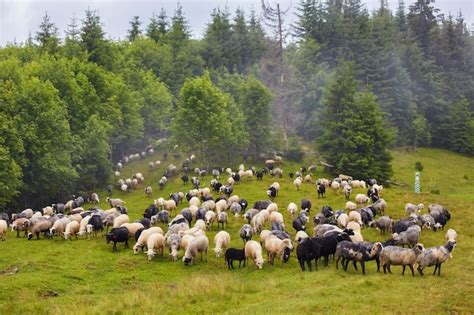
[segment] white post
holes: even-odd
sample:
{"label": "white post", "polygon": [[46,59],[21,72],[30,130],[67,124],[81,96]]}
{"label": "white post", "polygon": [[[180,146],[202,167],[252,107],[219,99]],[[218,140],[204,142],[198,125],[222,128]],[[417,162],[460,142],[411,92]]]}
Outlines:
{"label": "white post", "polygon": [[420,172],[415,172],[415,193],[418,194],[420,193]]}

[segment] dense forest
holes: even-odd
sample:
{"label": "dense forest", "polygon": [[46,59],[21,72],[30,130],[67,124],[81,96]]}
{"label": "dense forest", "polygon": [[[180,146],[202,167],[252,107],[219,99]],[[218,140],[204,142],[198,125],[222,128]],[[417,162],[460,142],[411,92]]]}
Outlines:
{"label": "dense forest", "polygon": [[262,2],[262,16],[239,9],[235,12],[217,8],[212,12],[202,39],[193,39],[183,9],[179,5],[172,15],[162,10],[148,21],[142,21],[139,16],[131,17],[129,30],[123,40],[107,39],[99,14],[88,9],[80,21],[73,17],[63,37],[50,16],[44,15],[36,32],[24,43],[10,44],[0,49],[0,208],[46,203],[67,197],[72,191],[86,192],[105,185],[110,181],[113,163],[129,153],[140,152],[150,143],[163,151],[177,143],[187,152],[196,152],[211,166],[248,159],[254,160],[281,150],[289,159],[302,159],[301,143],[311,143],[338,172],[343,171],[363,178],[374,177],[387,180],[391,174],[388,147],[433,146],[474,155],[474,39],[470,34],[461,13],[456,16],[441,14],[430,0],[418,0],[408,6],[401,0],[397,11],[391,13],[385,0],[381,0],[378,10],[370,12],[357,0],[302,0],[298,3],[296,24],[285,24],[285,11]]}

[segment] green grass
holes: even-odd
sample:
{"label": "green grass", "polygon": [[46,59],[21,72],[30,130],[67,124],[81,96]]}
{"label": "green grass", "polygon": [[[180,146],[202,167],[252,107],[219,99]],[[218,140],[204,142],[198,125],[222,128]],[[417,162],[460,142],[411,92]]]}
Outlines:
{"label": "green grass", "polygon": [[[263,270],[255,270],[252,263],[246,268],[228,271],[222,258],[214,258],[210,250],[208,262],[200,262],[188,268],[181,261],[172,262],[167,255],[149,262],[143,254],[135,255],[120,244],[118,253],[114,253],[103,238],[67,241],[57,238],[53,240],[37,240],[16,239],[13,233],[8,233],[6,242],[0,242],[0,314],[25,313],[69,313],[73,314],[96,313],[205,313],[314,313],[318,312],[343,313],[443,313],[451,312],[468,313],[474,312],[474,276],[472,272],[474,257],[473,206],[474,186],[469,181],[474,177],[473,158],[435,149],[419,149],[417,153],[393,151],[394,181],[408,184],[405,188],[396,186],[384,189],[383,196],[388,202],[388,214],[395,218],[403,217],[405,202],[441,203],[449,208],[453,217],[446,228],[455,228],[459,235],[458,246],[453,253],[453,258],[443,265],[441,277],[432,276],[429,270],[425,277],[407,275],[401,276],[401,267],[393,267],[393,275],[376,273],[375,263],[369,262],[366,277],[351,269],[347,273],[335,269],[334,263],[311,273],[300,271],[294,253],[288,264],[265,265]],[[344,207],[344,196],[329,192],[323,201],[316,198],[314,186],[306,183],[298,193],[286,173],[297,168],[297,164],[284,164],[285,176],[280,182],[283,188],[276,200],[290,230],[294,235],[286,208],[289,202],[298,202],[303,198],[309,198],[313,203],[312,216],[322,205],[329,204],[335,209]],[[122,174],[123,179],[135,172],[144,172],[145,185],[152,184],[155,198],[177,191],[186,191],[190,187],[183,187],[180,180],[171,181],[163,191],[158,191],[157,184],[163,168],[149,173],[147,163],[158,157],[150,157],[145,160],[127,165]],[[263,182],[247,181],[235,186],[234,193],[248,200],[250,204],[257,200],[266,198],[265,190],[273,180],[267,176]],[[142,185],[138,190],[129,194],[114,192],[114,196],[123,198],[127,203],[132,220],[140,218],[145,209],[153,200],[144,196]],[[444,232],[423,231],[421,240],[426,247],[444,244]],[[228,229],[232,238],[232,246],[243,247],[238,235],[238,230],[244,222],[242,218],[231,217]],[[414,166],[417,160],[423,162],[424,168],[421,178],[422,194],[413,194]],[[368,241],[385,240],[376,230],[363,229],[363,235]],[[18,265],[19,271],[13,275],[1,274],[2,270]],[[207,234],[212,245],[215,229]],[[430,194],[432,189],[439,189],[440,195]],[[317,171],[317,177],[328,176]],[[101,206],[106,209],[106,204],[102,201]]]}

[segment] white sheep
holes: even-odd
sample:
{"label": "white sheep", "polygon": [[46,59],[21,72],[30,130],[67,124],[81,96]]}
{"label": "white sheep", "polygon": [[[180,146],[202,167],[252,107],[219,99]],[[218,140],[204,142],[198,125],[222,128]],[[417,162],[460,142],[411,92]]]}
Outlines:
{"label": "white sheep", "polygon": [[110,205],[112,207],[123,206],[126,202],[119,198],[114,198],[114,199],[107,197],[106,200]]}
{"label": "white sheep", "polygon": [[216,219],[216,213],[212,211],[207,211],[205,214],[205,219],[206,225],[208,230],[211,230],[213,224]]}
{"label": "white sheep", "polygon": [[70,237],[74,235],[77,237],[77,233],[79,232],[80,224],[76,221],[72,221],[66,225],[66,228],[64,234],[64,239],[66,240]]}
{"label": "white sheep", "polygon": [[304,240],[310,237],[309,236],[305,231],[298,231],[295,236],[295,241],[298,243],[300,243]]}
{"label": "white sheep", "polygon": [[294,179],[293,183],[297,191],[299,191],[302,183],[302,179],[299,177],[298,177]]}
{"label": "white sheep", "polygon": [[336,193],[339,194],[340,188],[340,184],[336,181],[332,181],[331,185],[331,189]]}
{"label": "white sheep", "polygon": [[274,236],[270,230],[262,230],[260,233],[260,243],[263,247],[267,239]]}
{"label": "white sheep", "polygon": [[345,213],[341,213],[337,218],[337,225],[341,228],[343,229],[346,228],[346,227],[349,222],[349,218],[347,214]]}
{"label": "white sheep", "polygon": [[150,235],[151,235],[156,233],[164,235],[163,230],[159,227],[151,227],[151,228],[144,230],[140,235],[137,241],[133,247],[134,254],[138,254],[139,250],[141,249],[145,246]]}
{"label": "white sheep", "polygon": [[161,211],[164,207],[165,201],[165,199],[161,197],[155,200],[154,201],[154,205],[158,207]]}
{"label": "white sheep", "polygon": [[226,200],[224,199],[222,199],[217,202],[216,201],[215,208],[216,212],[219,213],[227,210],[228,204]]}
{"label": "white sheep", "polygon": [[4,242],[6,239],[6,237],[8,226],[7,222],[4,220],[0,220],[0,237]]}
{"label": "white sheep", "polygon": [[346,229],[350,229],[354,231],[355,232],[359,232],[360,234],[361,230],[361,226],[358,222],[352,221],[351,221],[347,223],[345,227]]}
{"label": "white sheep", "polygon": [[84,236],[86,233],[87,223],[88,225],[89,220],[91,217],[91,215],[88,215],[81,220],[80,225],[80,230],[79,228],[78,236]]}
{"label": "white sheep", "polygon": [[355,198],[356,203],[360,205],[365,204],[369,201],[369,197],[365,196],[367,195],[361,194],[357,194]]}
{"label": "white sheep", "polygon": [[345,205],[345,209],[348,211],[355,211],[357,209],[357,205],[354,203],[350,201],[347,201]]}
{"label": "white sheep", "polygon": [[136,233],[139,229],[144,229],[144,226],[140,223],[136,223],[136,222],[134,223],[125,223],[120,226],[121,227],[125,227],[128,229],[129,233],[129,238],[134,237]]}
{"label": "white sheep", "polygon": [[201,236],[196,237],[189,245],[185,252],[185,254],[183,257],[183,262],[187,265],[195,262],[197,254],[201,252],[201,262],[203,258],[204,253],[206,257],[206,262],[207,260],[207,255],[209,243],[208,239],[205,235],[201,235]]}
{"label": "white sheep", "polygon": [[165,244],[165,239],[163,235],[159,233],[154,233],[149,236],[147,240],[147,252],[148,260],[151,261],[156,254],[157,251],[160,251],[161,257],[163,257],[163,255]]}
{"label": "white sheep", "polygon": [[354,221],[360,224],[360,225],[364,224],[362,222],[361,214],[359,212],[355,211],[351,211],[350,213],[349,211],[349,221]]}
{"label": "white sheep", "polygon": [[275,211],[278,211],[278,205],[275,203],[271,203],[267,206],[266,211],[270,214]]}
{"label": "white sheep", "polygon": [[294,203],[290,203],[287,208],[289,213],[290,213],[291,218],[293,219],[298,209],[297,205]]}
{"label": "white sheep", "polygon": [[195,205],[195,206],[199,207],[201,203],[199,198],[197,197],[192,197],[189,201],[189,206]]}
{"label": "white sheep", "polygon": [[46,206],[48,207],[45,207],[42,209],[43,213],[43,215],[53,216],[54,214],[53,208],[50,206]]}
{"label": "white sheep", "polygon": [[213,200],[208,200],[204,202],[203,202],[201,206],[203,208],[209,211],[210,210],[215,210],[216,206],[216,202]]}
{"label": "white sheep", "polygon": [[257,242],[253,240],[251,240],[245,243],[245,253],[246,265],[247,263],[247,259],[250,258],[254,261],[255,265],[258,269],[262,269],[263,267],[264,260],[262,256],[262,249],[261,245]]}
{"label": "white sheep", "polygon": [[354,235],[351,235],[349,236],[352,242],[355,243],[360,243],[364,241],[364,239],[361,233],[354,231]]}
{"label": "white sheep", "polygon": [[457,232],[453,229],[449,229],[446,234],[446,240],[449,242],[456,242],[457,240]]}
{"label": "white sheep", "polygon": [[79,214],[72,214],[68,215],[68,218],[72,221],[77,221],[75,222],[80,223],[82,219],[82,216]]}
{"label": "white sheep", "polygon": [[312,177],[311,174],[307,174],[304,178],[304,182],[309,183],[313,182],[312,181]]}
{"label": "white sheep", "polygon": [[259,213],[253,217],[251,221],[251,223],[255,233],[259,233],[262,229],[265,222],[265,220],[264,216]]}
{"label": "white sheep", "polygon": [[265,248],[267,252],[267,258],[269,263],[273,265],[274,259],[276,256],[280,256],[283,263],[284,259],[284,252],[285,248],[292,250],[293,248],[292,244],[290,239],[284,239],[282,240],[276,237],[275,237],[268,239],[265,243]]}
{"label": "white sheep", "polygon": [[214,249],[216,257],[220,257],[221,254],[223,249],[226,249],[230,243],[230,235],[228,232],[224,231],[219,231],[214,238],[215,247]]}
{"label": "white sheep", "polygon": [[169,199],[171,200],[166,200],[164,204],[164,209],[171,212],[171,211],[176,209],[177,208],[176,203],[173,199]]}
{"label": "white sheep", "polygon": [[270,214],[270,220],[272,223],[275,222],[281,223],[284,227],[284,222],[283,215],[279,212],[275,211]]}
{"label": "white sheep", "polygon": [[66,228],[67,224],[71,222],[71,220],[69,217],[65,217],[58,220],[56,220],[50,230],[50,234],[53,235],[65,235],[63,234]]}
{"label": "white sheep", "polygon": [[121,214],[114,219],[113,224],[113,228],[117,228],[121,226],[125,223],[128,223],[130,220],[127,214]]}
{"label": "white sheep", "polygon": [[147,197],[151,197],[153,192],[153,190],[151,186],[147,186],[144,191]]}
{"label": "white sheep", "polygon": [[238,202],[240,199],[241,198],[237,195],[232,195],[232,196],[228,198],[228,205],[229,205],[234,202]]}
{"label": "white sheep", "polygon": [[185,234],[181,233],[184,231],[179,231],[181,232],[177,234],[180,235],[180,239],[179,248],[184,250],[185,251],[186,251],[191,241],[195,239],[195,236],[191,234]]}

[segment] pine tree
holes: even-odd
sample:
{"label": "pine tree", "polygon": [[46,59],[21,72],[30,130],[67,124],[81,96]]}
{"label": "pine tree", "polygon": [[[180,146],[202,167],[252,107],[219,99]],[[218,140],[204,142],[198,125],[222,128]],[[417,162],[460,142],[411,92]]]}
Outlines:
{"label": "pine tree", "polygon": [[396,14],[396,22],[398,29],[400,33],[405,33],[407,30],[407,19],[405,9],[405,4],[404,0],[399,0],[398,3],[398,8]]}
{"label": "pine tree", "polygon": [[39,27],[39,31],[37,31],[35,39],[38,43],[41,50],[53,54],[58,51],[58,47],[60,42],[57,28],[53,22],[51,22],[50,17],[47,12],[46,12]]}
{"label": "pine tree", "polygon": [[173,15],[172,20],[171,27],[168,33],[167,37],[168,41],[173,49],[174,53],[177,54],[178,50],[189,40],[190,34],[188,23],[185,18],[183,14],[183,10],[182,6],[178,2],[178,6]]}
{"label": "pine tree", "polygon": [[106,66],[110,65],[112,56],[110,56],[110,51],[108,51],[107,43],[105,39],[105,34],[102,28],[102,24],[99,17],[96,12],[89,9],[85,11],[86,16],[82,23],[81,31],[80,35],[81,39],[81,43],[88,54],[88,60],[97,64]]}
{"label": "pine tree", "polygon": [[154,40],[156,42],[164,43],[165,41],[166,35],[168,32],[168,27],[169,27],[166,14],[166,11],[162,8],[159,15],[157,17],[154,12],[148,26],[146,35],[150,38]]}
{"label": "pine tree", "polygon": [[132,21],[129,22],[132,29],[128,30],[128,36],[127,36],[130,42],[132,42],[139,37],[142,33],[142,32],[140,29],[140,25],[142,24],[139,20],[139,16],[134,16],[132,20]]}

